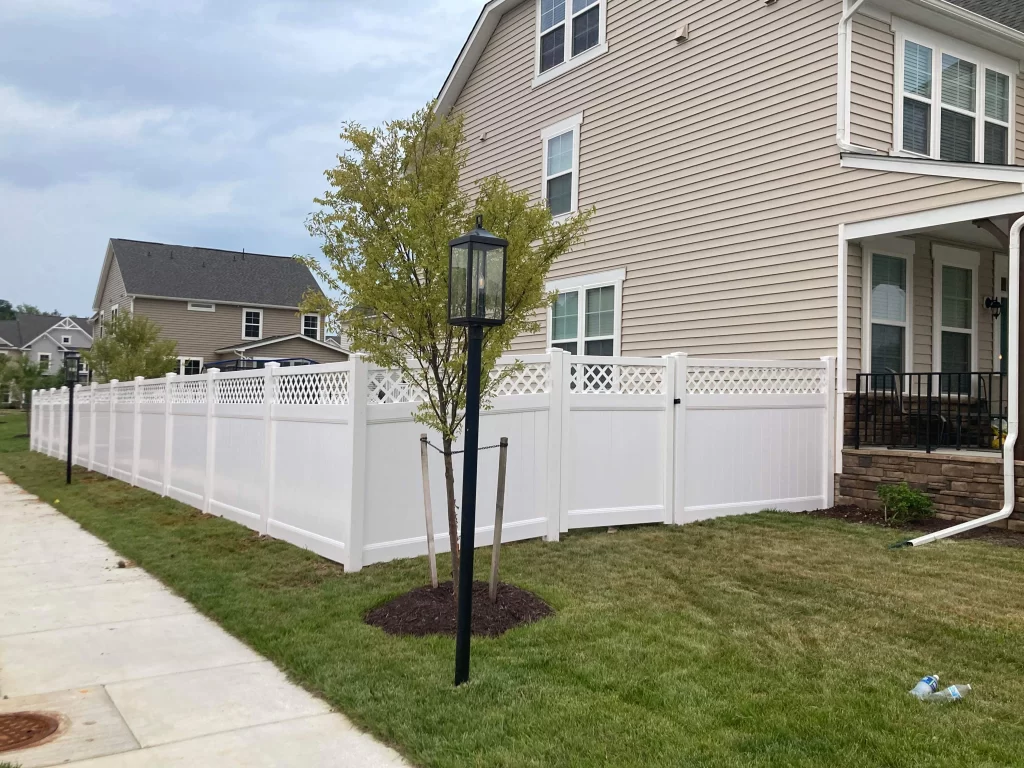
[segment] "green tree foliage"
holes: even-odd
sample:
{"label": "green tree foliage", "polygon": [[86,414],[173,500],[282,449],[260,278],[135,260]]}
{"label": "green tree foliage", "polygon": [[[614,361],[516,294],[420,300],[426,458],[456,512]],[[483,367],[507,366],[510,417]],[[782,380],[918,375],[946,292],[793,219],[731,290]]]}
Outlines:
{"label": "green tree foliage", "polygon": [[6,300],[0,299],[0,321],[16,319],[15,311],[10,302]]}
{"label": "green tree foliage", "polygon": [[48,373],[48,364],[33,361],[26,355],[11,359],[4,355],[0,364],[0,392],[10,391],[13,401],[20,404],[28,413],[28,429],[31,434],[31,399],[33,390],[47,389],[64,385],[61,376]]}
{"label": "green tree foliage", "polygon": [[101,382],[112,380],[127,381],[137,376],[156,378],[176,370],[178,366],[176,341],[159,339],[160,328],[147,317],[124,313],[111,318],[104,323],[102,336],[94,340],[92,347],[82,355],[93,371],[94,378]]}
{"label": "green tree foliage", "polygon": [[306,222],[311,235],[322,239],[326,268],[311,257],[300,257],[339,298],[307,294],[303,310],[323,312],[332,328],[344,328],[354,351],[364,353],[373,363],[400,371],[406,381],[419,387],[427,396],[416,412],[416,420],[440,432],[445,455],[445,473],[453,578],[458,583],[458,540],[452,445],[463,425],[466,390],[467,332],[447,325],[449,241],[471,229],[479,213],[487,229],[507,240],[507,324],[486,331],[483,349],[482,403],[486,404],[497,383],[487,375],[516,336],[538,330],[537,316],[551,301],[544,288],[546,274],[556,259],[583,240],[591,210],[555,224],[546,205],[530,201],[530,194],[515,192],[498,176],[481,181],[473,196],[459,180],[467,159],[461,116],[441,116],[429,105],[411,117],[371,129],[347,122],[340,136],[350,149],[326,175],[330,188],[317,202],[322,208]]}

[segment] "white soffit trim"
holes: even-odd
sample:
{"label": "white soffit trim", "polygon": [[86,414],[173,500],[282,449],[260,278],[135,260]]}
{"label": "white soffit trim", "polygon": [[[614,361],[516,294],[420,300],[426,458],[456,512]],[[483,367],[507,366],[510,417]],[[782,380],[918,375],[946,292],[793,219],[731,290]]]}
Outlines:
{"label": "white soffit trim", "polygon": [[439,114],[447,114],[452,108],[476,65],[501,17],[506,12],[525,0],[490,0],[483,8],[469,36],[463,46],[438,95],[436,110]]}
{"label": "white soffit trim", "polygon": [[912,157],[868,155],[845,153],[841,155],[841,167],[845,168],[893,172],[929,176],[937,176],[958,179],[965,179],[1024,184],[1024,166],[987,165],[980,163],[963,163]]}
{"label": "white soffit trim", "polygon": [[1017,194],[988,200],[940,208],[904,215],[846,224],[843,229],[843,238],[847,241],[861,240],[868,237],[914,231],[942,225],[992,217],[1017,214],[1024,212],[1024,194]]}

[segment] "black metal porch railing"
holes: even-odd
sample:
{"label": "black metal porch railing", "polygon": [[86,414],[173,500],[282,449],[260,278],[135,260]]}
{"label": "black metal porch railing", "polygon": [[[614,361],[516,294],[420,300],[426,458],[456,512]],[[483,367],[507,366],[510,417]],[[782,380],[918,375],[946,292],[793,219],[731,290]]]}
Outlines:
{"label": "black metal porch railing", "polygon": [[867,446],[924,450],[930,452],[935,448],[1002,451],[1006,433],[1007,403],[1007,382],[1005,374],[997,372],[976,372],[954,373],[923,372],[919,373],[887,373],[857,374],[854,399],[855,425],[854,444],[856,448]]}

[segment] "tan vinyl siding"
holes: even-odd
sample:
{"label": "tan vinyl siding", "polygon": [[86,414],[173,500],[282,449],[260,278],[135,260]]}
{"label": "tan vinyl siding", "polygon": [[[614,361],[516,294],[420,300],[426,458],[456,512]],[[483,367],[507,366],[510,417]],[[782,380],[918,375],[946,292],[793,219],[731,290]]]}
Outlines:
{"label": "tan vinyl siding", "polygon": [[913,268],[912,324],[913,350],[913,371],[929,371],[934,370],[932,362],[933,319],[933,268],[931,254],[931,241],[925,237],[917,237],[915,241],[915,254]]}
{"label": "tan vinyl siding", "polygon": [[864,271],[863,266],[863,250],[860,245],[850,244],[848,251],[848,292],[847,321],[847,342],[848,382],[851,387],[855,384],[854,375],[861,370],[862,350],[862,339],[861,326],[864,309],[864,298],[865,290],[863,282]]}
{"label": "tan vinyl siding", "polygon": [[[99,309],[103,314],[97,319],[99,323],[110,318],[112,307],[117,306],[119,312],[129,312],[132,308],[132,301],[126,294],[125,286],[117,260],[113,257],[108,271],[106,281],[101,296]],[[101,329],[97,329],[97,337],[102,335]]]}
{"label": "tan vinyl siding", "polygon": [[319,363],[344,362],[349,358],[345,353],[299,339],[289,340],[254,348],[246,351],[244,356],[254,358],[309,358]]}
{"label": "tan vinyl siding", "polygon": [[[202,357],[207,362],[217,359],[215,351],[235,344],[241,345],[247,342],[242,337],[242,306],[217,304],[215,312],[201,312],[188,310],[186,302],[181,301],[139,298],[134,301],[135,313],[147,316],[161,327],[161,336],[178,342],[178,356]],[[263,308],[263,337],[290,335],[298,332],[299,322],[297,310]]]}
{"label": "tan vinyl siding", "polygon": [[894,36],[889,24],[858,14],[854,19],[852,34],[851,85],[851,139],[854,144],[887,152],[892,150],[893,137],[894,69],[895,65]]}
{"label": "tan vinyl siding", "polygon": [[[766,7],[712,0],[636,3],[608,0],[607,54],[533,89],[535,4],[528,0],[504,14],[454,107],[464,114],[469,157],[464,178],[468,186],[495,172],[539,199],[542,188],[542,129],[581,111],[579,206],[597,208],[585,244],[556,263],[550,280],[625,267],[621,348],[624,354],[652,355],[682,350],[697,354],[809,357],[836,353],[837,232],[841,224],[1019,193],[1019,186],[841,169],[835,139],[838,0],[809,0]],[[862,58],[878,47],[879,29],[869,21],[860,23]],[[518,338],[515,351],[542,350],[547,332]],[[690,23],[691,40],[678,45],[669,33],[685,21]]]}

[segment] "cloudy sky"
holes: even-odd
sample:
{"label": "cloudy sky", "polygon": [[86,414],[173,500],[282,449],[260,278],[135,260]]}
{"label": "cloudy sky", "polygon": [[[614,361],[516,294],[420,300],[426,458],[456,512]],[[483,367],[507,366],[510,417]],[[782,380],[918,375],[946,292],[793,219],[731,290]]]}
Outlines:
{"label": "cloudy sky", "polygon": [[88,316],[107,238],[118,237],[278,254],[315,253],[318,247],[303,225],[325,183],[322,174],[342,148],[338,135],[341,121],[353,120],[369,125],[410,113],[436,95],[484,0],[179,0],[0,0],[0,298]]}

